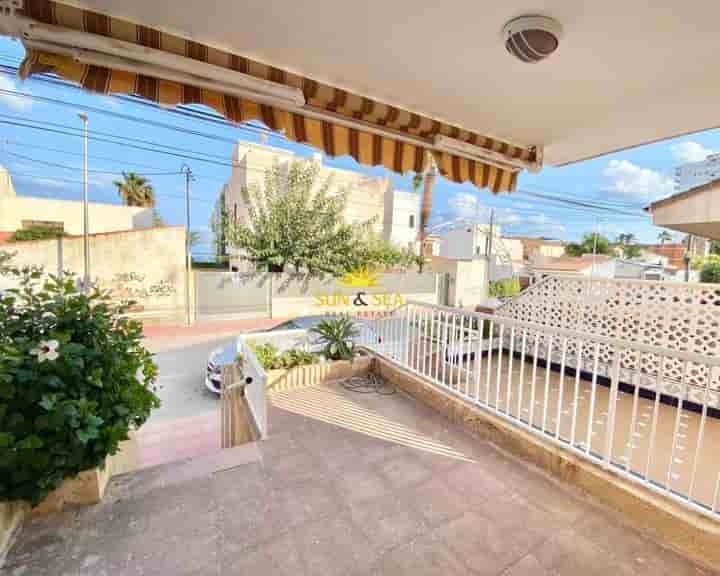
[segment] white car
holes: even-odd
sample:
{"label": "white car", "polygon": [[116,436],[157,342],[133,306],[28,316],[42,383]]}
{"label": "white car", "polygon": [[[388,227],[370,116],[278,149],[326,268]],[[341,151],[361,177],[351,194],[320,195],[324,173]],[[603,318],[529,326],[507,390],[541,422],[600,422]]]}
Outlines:
{"label": "white car", "polygon": [[[237,354],[237,348],[234,340],[223,347],[213,350],[210,355],[207,364],[205,380],[205,385],[207,389],[215,394],[220,394],[222,383],[222,367],[235,361]],[[294,330],[309,330],[322,321],[334,319],[338,316],[324,315],[299,317],[282,323],[268,330],[261,330],[253,332],[276,332]],[[367,343],[380,343],[381,339],[366,320],[360,319],[352,319],[358,334],[350,340],[356,345]],[[318,335],[308,332],[306,351],[320,353],[324,346]]]}

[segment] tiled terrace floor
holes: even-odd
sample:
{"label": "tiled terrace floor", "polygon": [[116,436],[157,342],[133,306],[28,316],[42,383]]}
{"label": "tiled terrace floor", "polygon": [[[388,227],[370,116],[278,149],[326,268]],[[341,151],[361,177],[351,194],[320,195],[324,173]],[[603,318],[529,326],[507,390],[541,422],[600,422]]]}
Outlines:
{"label": "tiled terrace floor", "polygon": [[708,573],[623,525],[617,517],[591,505],[574,493],[451,425],[448,421],[400,393],[390,396],[352,393],[333,385],[274,391],[272,398],[271,439],[242,451],[237,460],[205,467],[202,460],[173,464],[115,478],[103,504],[31,521],[11,552],[4,573],[16,575],[246,575],[423,574],[542,575],[549,574],[680,575]]}

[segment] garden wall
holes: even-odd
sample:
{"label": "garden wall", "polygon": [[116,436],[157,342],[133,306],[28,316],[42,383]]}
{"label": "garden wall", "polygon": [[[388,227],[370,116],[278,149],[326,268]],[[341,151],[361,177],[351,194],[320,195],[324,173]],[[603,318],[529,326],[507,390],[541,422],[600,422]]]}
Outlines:
{"label": "garden wall", "polygon": [[[165,226],[152,228],[89,235],[90,269],[91,280],[101,288],[110,290],[118,300],[132,299],[139,303],[133,310],[138,316],[151,319],[182,319],[185,315],[185,228],[178,226]],[[55,274],[64,271],[70,271],[81,277],[84,269],[83,236],[69,236],[64,238],[1,244],[0,249],[16,253],[12,261],[16,265],[28,265],[43,266],[49,272]],[[9,287],[9,278],[0,276],[0,289]]]}

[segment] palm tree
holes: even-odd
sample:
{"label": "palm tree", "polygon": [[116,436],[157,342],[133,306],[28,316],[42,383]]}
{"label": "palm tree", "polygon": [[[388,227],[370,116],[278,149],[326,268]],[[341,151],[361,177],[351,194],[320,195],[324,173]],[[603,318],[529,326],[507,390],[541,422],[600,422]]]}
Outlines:
{"label": "palm tree", "polygon": [[619,244],[626,245],[633,244],[635,240],[635,235],[632,233],[622,233],[618,235],[617,240]]}
{"label": "palm tree", "polygon": [[672,235],[667,231],[666,230],[662,230],[658,235],[658,240],[659,240],[661,244],[663,244],[672,240]]}
{"label": "palm tree", "polygon": [[120,196],[127,206],[152,207],[155,205],[155,198],[154,189],[149,180],[142,176],[133,172],[123,173],[123,180],[114,182]]}

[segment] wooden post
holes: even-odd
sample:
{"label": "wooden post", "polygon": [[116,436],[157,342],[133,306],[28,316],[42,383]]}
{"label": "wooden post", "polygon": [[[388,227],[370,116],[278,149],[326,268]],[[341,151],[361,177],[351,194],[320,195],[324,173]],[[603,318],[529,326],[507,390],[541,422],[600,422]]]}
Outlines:
{"label": "wooden post", "polygon": [[228,448],[235,447],[255,440],[256,436],[245,397],[244,388],[246,384],[237,364],[223,366],[222,377],[221,410],[221,448]]}

